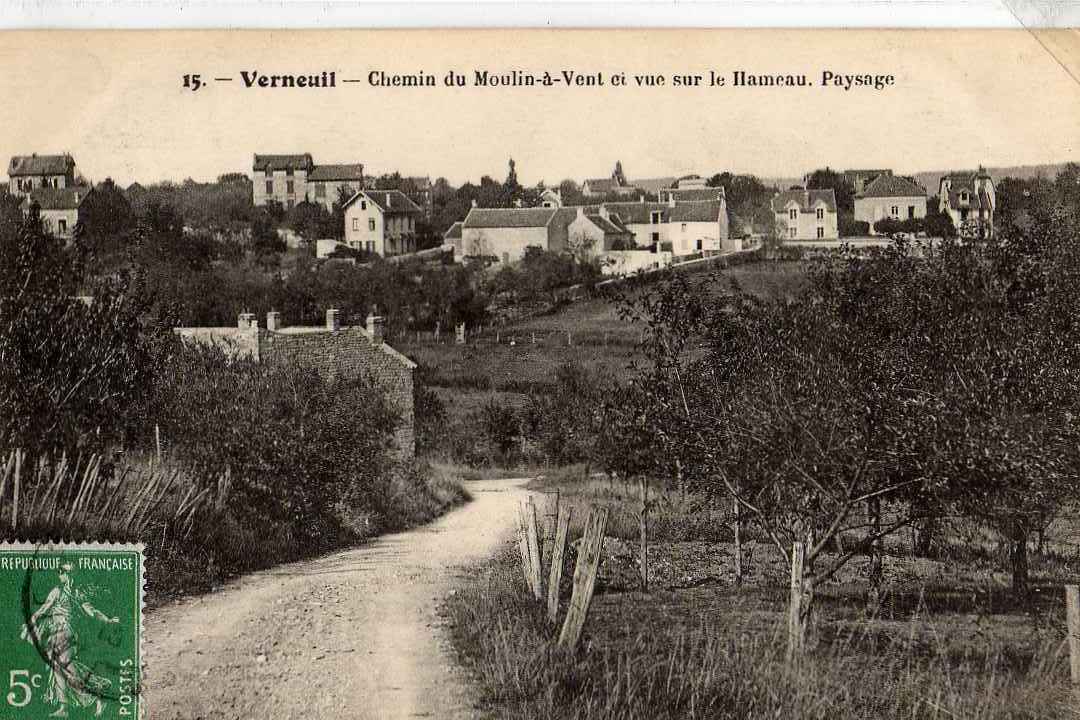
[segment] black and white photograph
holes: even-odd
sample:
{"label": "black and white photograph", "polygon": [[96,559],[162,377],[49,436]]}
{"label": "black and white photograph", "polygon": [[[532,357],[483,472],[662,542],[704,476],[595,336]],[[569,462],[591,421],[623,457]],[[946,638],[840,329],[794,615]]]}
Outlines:
{"label": "black and white photograph", "polygon": [[0,373],[0,720],[60,718],[654,720],[684,718],[865,720],[1077,718],[1080,700],[1080,32],[1066,29],[450,29],[0,30]]}

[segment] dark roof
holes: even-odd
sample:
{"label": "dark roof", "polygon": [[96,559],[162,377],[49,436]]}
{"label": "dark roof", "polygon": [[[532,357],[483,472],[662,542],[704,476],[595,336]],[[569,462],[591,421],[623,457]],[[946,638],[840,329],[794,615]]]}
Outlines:
{"label": "dark roof", "polygon": [[332,165],[319,165],[310,171],[307,177],[308,181],[325,181],[340,180],[359,181],[364,179],[364,168],[363,164],[334,164]]}
{"label": "dark roof", "polygon": [[34,154],[29,156],[14,156],[10,159],[8,174],[11,176],[65,175],[76,166],[72,156],[66,154],[62,155],[38,155]]}
{"label": "dark roof", "polygon": [[857,197],[911,197],[915,196],[922,197],[926,196],[926,189],[909,178],[887,174],[880,174],[871,182],[865,186],[863,190]]}
{"label": "dark roof", "polygon": [[513,228],[534,227],[545,227],[556,213],[558,209],[552,208],[471,208],[463,223],[463,228],[496,228],[509,227]]}
{"label": "dark roof", "polygon": [[78,208],[93,189],[89,186],[75,185],[64,188],[41,188],[33,190],[28,198],[24,199],[23,204],[28,205],[32,202],[37,204],[43,210],[68,210]]}
{"label": "dark roof", "polygon": [[585,216],[606,235],[628,235],[632,232],[620,224],[615,223],[598,214],[589,214]]}
{"label": "dark roof", "polygon": [[670,211],[670,222],[713,222],[718,220],[722,209],[721,203],[717,200],[710,201],[678,202]]}
{"label": "dark roof", "polygon": [[671,186],[676,182],[676,178],[672,177],[661,177],[657,178],[648,178],[628,180],[628,185],[648,192],[656,193],[663,189]]}
{"label": "dark roof", "polygon": [[774,213],[784,212],[786,206],[792,201],[797,203],[801,212],[812,212],[818,203],[822,201],[830,212],[836,212],[835,192],[831,189],[821,189],[809,190],[795,189],[781,192],[775,195],[771,202]]}
{"label": "dark roof", "polygon": [[421,209],[407,196],[399,190],[364,190],[356,193],[345,204],[343,208],[348,208],[357,198],[364,196],[374,203],[385,214],[422,214]]}
{"label": "dark roof", "polygon": [[305,170],[310,171],[314,165],[310,152],[301,154],[269,155],[254,155],[253,170],[266,172],[291,169],[296,170]]}
{"label": "dark roof", "polygon": [[462,222],[458,221],[453,223],[444,234],[444,239],[450,240],[462,238]]}
{"label": "dark roof", "polygon": [[[941,180],[950,180],[950,189],[948,193],[948,203],[951,208],[960,208],[964,207],[974,209],[992,208],[989,197],[985,192],[976,192],[976,179],[982,177],[989,177],[984,170],[980,169],[979,171],[957,172],[946,174]],[[965,202],[961,202],[960,195],[961,191],[966,191],[969,199]]]}

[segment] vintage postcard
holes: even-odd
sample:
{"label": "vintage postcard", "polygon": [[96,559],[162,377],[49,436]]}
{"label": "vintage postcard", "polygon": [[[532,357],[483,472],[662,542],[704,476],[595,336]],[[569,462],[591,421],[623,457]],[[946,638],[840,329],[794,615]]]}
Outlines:
{"label": "vintage postcard", "polygon": [[0,178],[0,540],[0,618],[0,719],[82,718],[1068,718],[1080,710],[1080,41],[1077,30],[641,29],[1,31]]}

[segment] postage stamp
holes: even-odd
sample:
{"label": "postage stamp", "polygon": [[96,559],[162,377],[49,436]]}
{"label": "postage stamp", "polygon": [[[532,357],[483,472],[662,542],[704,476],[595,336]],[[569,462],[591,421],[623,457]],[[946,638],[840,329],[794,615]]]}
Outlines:
{"label": "postage stamp", "polygon": [[139,718],[143,588],[143,546],[130,544],[62,543],[50,544],[0,543],[0,698],[0,720],[37,720],[45,718]]}

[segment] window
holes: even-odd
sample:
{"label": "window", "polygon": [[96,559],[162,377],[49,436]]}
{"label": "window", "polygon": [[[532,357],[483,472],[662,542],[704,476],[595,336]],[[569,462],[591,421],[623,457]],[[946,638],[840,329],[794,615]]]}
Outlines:
{"label": "window", "polygon": [[286,170],[286,174],[288,177],[292,177],[294,172],[292,167],[288,167]]}
{"label": "window", "polygon": [[361,206],[361,210],[366,210],[367,208],[367,204],[366,200],[361,200],[360,205]]}
{"label": "window", "polygon": [[890,211],[891,216],[895,218],[899,216],[899,210],[898,206],[891,206]]}
{"label": "window", "polygon": [[58,219],[58,232],[63,233],[67,233],[67,225],[66,220],[62,219]]}
{"label": "window", "polygon": [[960,194],[959,198],[961,203],[967,203],[969,200],[969,196],[967,192],[968,191],[961,191]]}
{"label": "window", "polygon": [[291,195],[294,194],[294,181],[290,180],[288,181],[287,182],[287,194]]}
{"label": "window", "polygon": [[792,220],[797,220],[798,218],[798,210],[795,208],[791,208],[789,211],[789,219]]}
{"label": "window", "polygon": [[374,218],[369,218],[368,223],[368,230],[374,232],[376,229],[376,223]]}
{"label": "window", "polygon": [[915,217],[915,206],[908,206],[907,211],[907,215],[908,219],[914,219]]}
{"label": "window", "polygon": [[824,237],[824,227],[819,226],[818,228],[817,226],[817,238],[819,239],[823,239]]}
{"label": "window", "polygon": [[373,241],[368,241],[366,242],[367,250],[369,253],[375,253],[375,242]]}
{"label": "window", "polygon": [[360,231],[360,219],[355,217],[352,220],[352,229],[356,232]]}
{"label": "window", "polygon": [[686,223],[682,223],[681,226],[681,230],[684,234],[687,230],[687,225]]}
{"label": "window", "polygon": [[703,247],[702,241],[700,238],[695,241],[695,249],[698,251],[702,251]]}
{"label": "window", "polygon": [[660,224],[662,215],[661,212],[655,211],[650,213],[650,220],[651,224]]}
{"label": "window", "polygon": [[654,232],[652,233],[651,234],[651,242],[658,245],[660,241],[660,235],[658,232]]}
{"label": "window", "polygon": [[273,195],[273,184],[272,180],[267,180],[265,184],[266,190],[266,195]]}
{"label": "window", "polygon": [[819,221],[824,219],[824,208],[819,207],[816,211],[816,217]]}
{"label": "window", "polygon": [[797,234],[797,228],[793,226],[789,228],[789,237],[793,239],[796,238]]}

